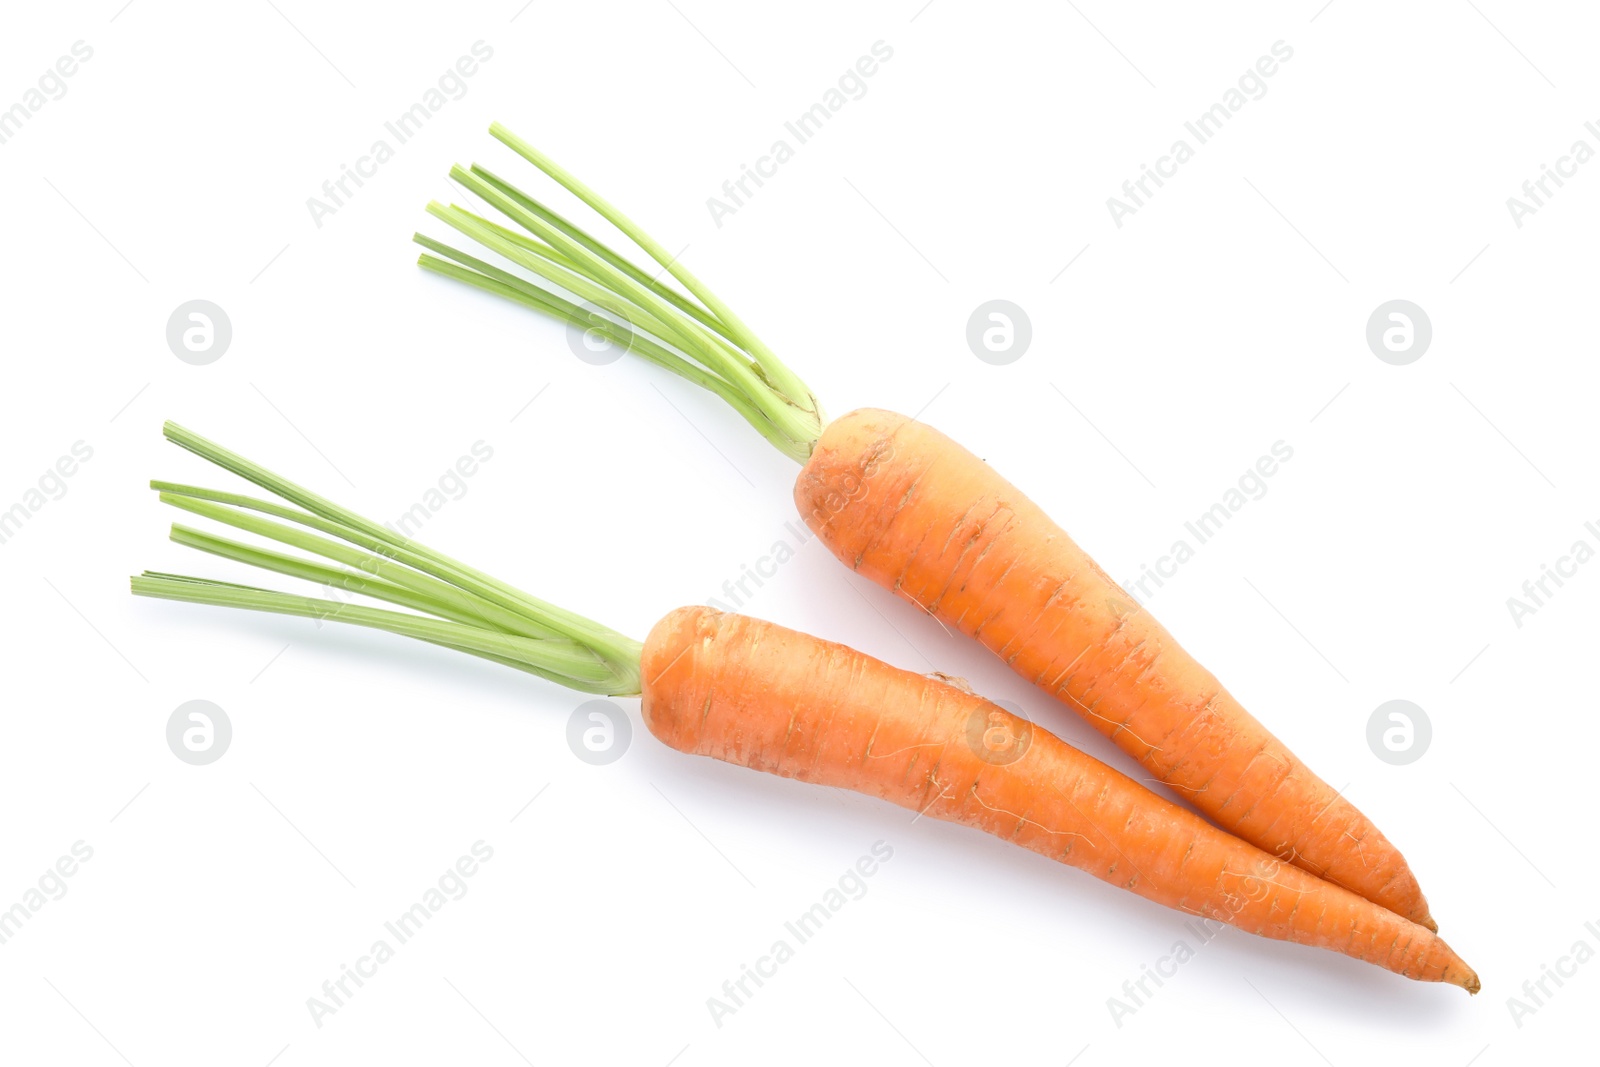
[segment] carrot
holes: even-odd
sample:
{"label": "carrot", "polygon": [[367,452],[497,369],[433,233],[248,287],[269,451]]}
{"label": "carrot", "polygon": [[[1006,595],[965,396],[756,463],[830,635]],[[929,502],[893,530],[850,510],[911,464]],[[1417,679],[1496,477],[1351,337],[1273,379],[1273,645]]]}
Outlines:
{"label": "carrot", "polygon": [[186,430],[168,423],[169,439],[275,493],[287,504],[169,482],[153,483],[165,502],[330,560],[326,563],[175,525],[173,539],[216,555],[410,608],[404,612],[150,571],[132,580],[133,592],[145,596],[336,620],[400,633],[526,670],[583,691],[642,697],[642,715],[651,734],[675,749],[817,784],[852,789],[936,818],[983,830],[1169,907],[1227,923],[1253,934],[1337,951],[1413,979],[1479,989],[1478,977],[1437,935],[1359,897],[1278,861],[988,701],[942,680],[895,668],[849,648],[754,619],[695,606],[677,609],[656,623],[644,644],[529,595],[362,518]]}
{"label": "carrot", "polygon": [[1265,850],[1434,930],[1420,887],[1400,853],[1358,809],[1303,764],[1033,502],[972,453],[936,430],[890,411],[861,410],[839,418],[826,429],[796,483],[795,500],[807,523],[839,560],[985,645],[1024,678],[1066,704],[1222,827]]}
{"label": "carrot", "polygon": [[[936,679],[896,668],[851,649],[744,616],[693,606],[671,612],[652,629],[642,654],[643,716],[652,734],[674,748],[813,783],[865,793],[935,818],[983,830],[1171,908],[1227,923],[1249,933],[1335,951],[1417,980],[1451,983],[1477,993],[1479,978],[1437,934],[1230,836],[1122,774],[986,700]],[[971,739],[997,735],[1009,741],[992,748]]]}
{"label": "carrot", "polygon": [[[794,495],[806,522],[844,563],[989,647],[1024,677],[1071,707],[1217,824],[1264,850],[1430,929],[1437,929],[1416,879],[1401,854],[1362,813],[1308,769],[1115,583],[1040,508],[964,448],[911,419],[881,411],[861,410],[827,425],[815,396],[705,286],[626,216],[537,150],[496,123],[490,133],[579,197],[666,269],[685,291],[672,288],[484,167],[455,168],[453,177],[521,228],[504,227],[458,206],[429,205],[430,213],[548,284],[543,285],[419,234],[421,266],[590,331],[720,396],[777,448],[804,465]],[[555,289],[587,302],[581,308]]]}

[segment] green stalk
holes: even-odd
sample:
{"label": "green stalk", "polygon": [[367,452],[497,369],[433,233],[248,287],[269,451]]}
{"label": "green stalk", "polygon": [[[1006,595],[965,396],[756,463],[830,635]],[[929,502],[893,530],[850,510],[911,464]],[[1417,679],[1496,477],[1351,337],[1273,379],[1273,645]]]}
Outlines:
{"label": "green stalk", "polygon": [[[687,296],[666,285],[615,250],[498,175],[479,165],[452,168],[451,176],[529,234],[532,239],[464,209],[430,204],[429,211],[479,244],[659,340],[657,346],[672,358],[634,346],[633,350],[681,376],[716,392],[776,447],[801,463],[808,459],[822,430],[823,418],[815,397],[799,378],[781,362],[725,304],[657,242],[603,198],[544,155],[496,123],[489,132],[557,182],[619,230],[689,291]],[[552,293],[418,235],[418,242],[463,266],[452,266],[426,254],[418,259],[424,268],[583,327]]]}
{"label": "green stalk", "polygon": [[[746,417],[782,450],[793,451],[793,442],[811,433],[808,422],[796,415],[792,405],[771,396],[758,367],[735,346],[724,326],[694,308],[687,316],[680,314],[673,298],[688,307],[687,302],[629,266],[639,278],[623,277],[616,271],[600,264],[580,241],[568,247],[572,254],[546,252],[544,242],[522,238],[467,211],[430,202],[425,210],[489,249],[621,319],[633,332],[646,332],[689,353],[740,398],[739,411],[754,408],[761,423]],[[520,207],[484,188],[475,190],[527,226],[542,225],[525,218]],[[562,241],[554,227],[537,231],[555,241]],[[686,378],[685,367],[695,366],[686,362],[668,367]],[[452,174],[460,182],[471,176]]]}
{"label": "green stalk", "polygon": [[623,299],[642,308],[651,318],[666,325],[672,341],[712,370],[744,390],[775,423],[782,420],[790,402],[764,388],[757,364],[746,354],[669,305],[623,271],[617,269],[560,230],[527,211],[474,174],[456,166],[450,176],[562,253],[568,260],[582,265],[587,275]]}
{"label": "green stalk", "polygon": [[794,438],[786,435],[733,386],[657,342],[597,314],[585,310],[528,281],[419,233],[414,235],[414,241],[457,262],[453,263],[425,254],[418,257],[420,267],[454,279],[525,306],[583,330],[594,330],[621,348],[638,355],[716,394],[731,406],[777,449],[802,461],[806,457],[795,450]]}
{"label": "green stalk", "polygon": [[722,321],[726,324],[766,373],[779,392],[792,402],[815,413],[819,410],[810,391],[754,334],[735,313],[658,243],[610,203],[553,161],[496,121],[489,126],[491,134],[566,188],[623,233],[670,273]]}
{"label": "green stalk", "polygon": [[560,637],[558,632],[484,599],[462,591],[448,583],[411,569],[395,560],[348,548],[335,542],[210,501],[171,493],[160,493],[162,502],[270,539],[320,555],[397,586],[457,613],[472,617],[476,625],[489,625],[502,631],[535,638]]}
{"label": "green stalk", "polygon": [[738,341],[724,323],[695,303],[668,286],[662,284],[621,255],[479,164],[472,164],[470,170],[527,210],[548,222],[610,264],[670,302],[676,307],[736,345]]}
{"label": "green stalk", "polygon": [[570,261],[565,256],[553,257],[533,249],[528,249],[500,234],[469,212],[433,202],[425,208],[428,212],[479,243],[579,297],[613,314],[635,329],[643,329],[665,340],[684,346],[684,335],[674,323],[663,320],[655,314],[562,264]]}
{"label": "green stalk", "polygon": [[397,584],[344,568],[330,566],[224,538],[175,523],[171,528],[170,539],[174,542],[222,557],[319,584],[328,588],[380,599],[467,625],[483,627],[482,619],[468,612],[460,611]]}
{"label": "green stalk", "polygon": [[[150,483],[162,502],[323,555],[376,574],[392,560],[422,572],[401,580],[403,585],[438,602],[450,603],[476,616],[479,625],[489,622],[503,625],[508,613],[502,604],[478,594],[459,592],[457,587],[429,578],[430,559],[409,542],[398,547],[345,525],[311,513],[245,495],[157,480]],[[367,550],[384,559],[350,553],[341,546],[222,508],[212,508],[202,501],[272,515],[327,533]],[[509,615],[521,621],[507,629],[530,636],[561,636],[560,631],[514,612]]]}
{"label": "green stalk", "polygon": [[[297,485],[169,421],[163,429],[169,440],[263,487],[296,507],[237,494],[166,482],[153,482],[163,502],[335,561],[336,567],[174,525],[172,540],[229,559],[397,604],[427,614],[416,615],[181,576],[151,573],[132,579],[135,594],[342,621],[415,637],[513,666],[577,689],[611,695],[631,695],[640,692],[639,662],[643,646],[626,636],[536,598],[399,535]],[[265,514],[326,533],[336,541],[252,514]]]}
{"label": "green stalk", "polygon": [[638,665],[629,673],[615,671],[577,646],[549,647],[549,643],[417,615],[183,576],[146,572],[129,580],[134,595],[350,623],[408,636],[473,654],[544,677],[570,688],[609,695],[636,695],[639,690]]}
{"label": "green stalk", "polygon": [[[546,625],[568,637],[603,645],[619,635],[575,614],[546,603],[466,565],[427,548],[299,486],[169,420],[163,427],[167,439],[324,519],[364,536],[369,548],[379,544],[410,554],[406,561],[413,566]],[[329,527],[338,536],[348,538]]]}

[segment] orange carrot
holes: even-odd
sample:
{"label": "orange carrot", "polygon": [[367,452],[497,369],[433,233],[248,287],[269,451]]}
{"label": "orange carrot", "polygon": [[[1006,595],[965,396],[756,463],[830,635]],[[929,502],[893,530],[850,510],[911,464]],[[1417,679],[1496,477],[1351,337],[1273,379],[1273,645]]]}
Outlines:
{"label": "orange carrot", "polygon": [[867,409],[838,418],[827,428],[796,483],[795,500],[808,524],[835,555],[858,572],[984,644],[1023,677],[1065,703],[1219,825],[1248,842],[1431,929],[1436,929],[1415,878],[1399,852],[1358,809],[1310,770],[1242,706],[1034,503],[976,456],[936,430],[894,413]]}
{"label": "orange carrot", "polygon": [[332,561],[284,553],[175,525],[174,540],[229,559],[410,608],[398,611],[195,578],[147,573],[132,580],[135,594],[342,621],[412,636],[544,676],[581,691],[642,696],[642,717],[654,735],[676,749],[810,782],[855,790],[930,816],[984,830],[1167,906],[1233,925],[1250,933],[1337,951],[1417,980],[1452,983],[1476,993],[1478,977],[1436,934],[1230,836],[1122,774],[962,688],[887,665],[851,649],[750,618],[694,607],[678,609],[657,623],[644,644],[526,594],[338,506],[178,426],[167,424],[169,439],[275,493],[287,504],[173,483],[155,483],[165,502]]}
{"label": "orange carrot", "polygon": [[983,830],[1169,907],[1224,922],[1252,934],[1334,950],[1416,980],[1446,982],[1477,992],[1478,977],[1437,934],[1236,839],[1056,737],[943,680],[898,669],[854,650],[751,618],[700,607],[678,608],[654,626],[642,657],[643,716],[652,733],[674,748],[813,783],[862,792],[939,819]]}
{"label": "orange carrot", "polygon": [[[976,457],[936,431],[892,413],[863,409],[827,425],[813,394],[742,322],[671,254],[607,201],[530,145],[497,124],[489,132],[570,191],[639,246],[684,288],[675,290],[492,172],[476,165],[451,174],[518,227],[517,231],[455,206],[429,205],[432,214],[540,280],[535,281],[418,234],[422,267],[532,308],[617,345],[720,396],[775,446],[804,465],[794,495],[807,522],[844,563],[991,648],[1023,676],[1073,708],[1216,823],[1260,848],[1431,929],[1437,929],[1415,877],[1399,852],[1364,815],[1306,767],[1094,563],[1044,512]],[[581,308],[555,290],[585,300]]]}

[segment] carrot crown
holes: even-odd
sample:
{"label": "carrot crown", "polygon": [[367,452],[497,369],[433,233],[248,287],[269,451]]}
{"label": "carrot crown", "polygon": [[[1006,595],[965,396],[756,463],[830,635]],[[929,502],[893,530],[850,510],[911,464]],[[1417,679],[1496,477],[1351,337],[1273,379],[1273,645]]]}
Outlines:
{"label": "carrot crown", "polygon": [[343,508],[170,421],[163,427],[167,439],[275,494],[286,503],[169,482],[152,481],[164,503],[324,558],[324,562],[243,543],[176,523],[170,537],[178,543],[278,573],[315,582],[338,593],[362,595],[412,609],[402,612],[212,580],[150,571],[130,579],[135,595],[347,622],[413,637],[517,668],[580,691],[619,696],[640,693],[640,642],[531,596]]}
{"label": "carrot crown", "polygon": [[[807,386],[765,346],[741,320],[671,254],[611,204],[536,149],[495,122],[489,132],[572,193],[623,234],[683,286],[684,293],[652,275],[483,166],[453,167],[450,176],[520,228],[510,228],[456,205],[428,204],[427,211],[498,256],[542,279],[550,288],[418,233],[413,240],[438,255],[421,254],[418,265],[541,312],[634,353],[720,396],[782,452],[804,463],[824,425],[819,405]],[[557,294],[557,288],[583,304]]]}

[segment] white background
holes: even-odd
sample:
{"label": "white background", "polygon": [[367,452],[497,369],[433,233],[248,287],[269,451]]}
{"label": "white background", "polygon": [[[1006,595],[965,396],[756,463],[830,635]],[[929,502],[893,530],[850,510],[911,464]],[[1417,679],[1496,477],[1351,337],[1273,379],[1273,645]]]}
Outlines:
{"label": "white background", "polygon": [[[6,651],[0,908],[16,902],[80,839],[94,855],[0,952],[5,1060],[109,1064],[881,1062],[1511,1064],[1587,1055],[1600,963],[1586,964],[1518,1027],[1507,1001],[1600,923],[1589,823],[1596,701],[1588,686],[1600,565],[1588,565],[1518,628],[1505,603],[1600,519],[1593,479],[1593,258],[1600,164],[1590,164],[1518,229],[1505,202],[1600,119],[1592,13],[1577,5],[1312,3],[1121,9],[1112,4],[813,3],[782,8],[708,0],[348,5],[109,1],[12,8],[0,37],[0,107],[10,107],[79,39],[94,55],[1,150],[5,379],[0,509],[14,505],[80,439],[94,454],[0,551]],[[1027,852],[878,803],[677,755],[643,731],[611,766],[580,763],[564,740],[578,696],[511,671],[379,633],[130,598],[125,577],[146,567],[239,578],[243,570],[170,544],[149,477],[240,487],[160,438],[171,417],[380,520],[397,518],[478,440],[495,454],[422,533],[432,545],[639,637],[670,607],[705,601],[790,533],[793,467],[712,398],[633,359],[598,368],[573,358],[561,327],[415,269],[414,228],[444,236],[422,206],[451,196],[448,164],[479,159],[571,207],[484,132],[502,120],[620,203],[742,314],[837,413],[865,404],[923,413],[1033,495],[1119,580],[1134,577],[1280,439],[1294,457],[1149,605],[1298,754],[1375,818],[1417,870],[1445,936],[1482,974],[1484,994],[1413,984],[1345,958],[1226,932],[1118,1026],[1106,1002],[1187,934],[1181,917]],[[851,575],[812,540],[745,607],[912,669],[960,674],[1124,771],[1143,772],[981,650]],[[880,839],[895,853],[833,922],[719,1029],[705,1003]],[[306,1003],[480,838],[495,850],[468,888],[319,1028]],[[1281,39],[1294,57],[1139,213],[1114,226],[1105,203]],[[705,204],[880,39],[895,52],[854,100],[719,229]],[[479,39],[494,56],[344,207],[315,225],[306,205]],[[1372,309],[1395,297],[1421,304],[1433,322],[1432,347],[1409,367],[1380,363],[1363,338]],[[1008,367],[980,363],[963,339],[970,311],[995,297],[1027,309],[1033,345]],[[220,762],[186,766],[165,745],[168,715],[195,697],[225,708],[235,736]],[[234,341],[211,366],[180,363],[164,341],[172,309],[200,297],[227,310]],[[1368,715],[1394,697],[1419,703],[1434,727],[1423,759],[1391,767],[1367,748]]]}

